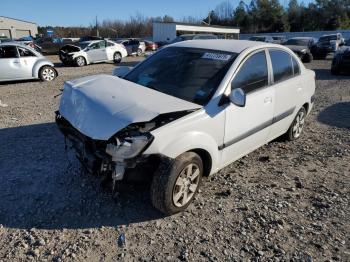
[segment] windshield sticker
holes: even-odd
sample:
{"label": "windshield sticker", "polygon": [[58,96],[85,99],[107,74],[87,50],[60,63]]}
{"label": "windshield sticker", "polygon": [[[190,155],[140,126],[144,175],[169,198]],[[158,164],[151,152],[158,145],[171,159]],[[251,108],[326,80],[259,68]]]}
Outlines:
{"label": "windshield sticker", "polygon": [[211,53],[205,53],[202,57],[202,58],[207,59],[215,60],[228,61],[231,57],[232,56],[227,54]]}

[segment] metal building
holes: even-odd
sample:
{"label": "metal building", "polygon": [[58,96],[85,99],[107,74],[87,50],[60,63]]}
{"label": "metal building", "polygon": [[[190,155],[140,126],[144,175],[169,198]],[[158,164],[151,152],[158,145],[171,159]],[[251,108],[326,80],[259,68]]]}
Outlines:
{"label": "metal building", "polygon": [[4,37],[8,38],[15,39],[28,36],[32,36],[35,37],[38,33],[38,28],[36,23],[34,23],[17,19],[10,18],[8,17],[0,16],[0,38],[4,38]]}
{"label": "metal building", "polygon": [[231,27],[210,25],[196,25],[184,23],[170,22],[165,23],[163,22],[153,22],[153,41],[158,42],[169,42],[176,38],[178,35],[185,34],[191,34],[202,33],[213,34],[217,35],[221,38],[239,39],[240,29]]}

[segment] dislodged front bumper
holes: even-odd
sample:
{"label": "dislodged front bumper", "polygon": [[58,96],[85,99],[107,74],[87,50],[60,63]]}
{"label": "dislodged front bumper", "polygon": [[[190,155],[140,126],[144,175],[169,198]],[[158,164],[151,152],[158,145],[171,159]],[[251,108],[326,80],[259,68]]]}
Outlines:
{"label": "dislodged front bumper", "polygon": [[112,141],[94,140],[84,135],[75,128],[57,111],[56,114],[56,122],[58,127],[65,137],[65,141],[66,149],[74,149],[76,156],[86,170],[92,174],[108,175],[112,176],[113,180],[123,180],[126,169],[131,169],[148,162],[150,157],[141,155],[134,158],[115,161],[113,156],[107,153]]}

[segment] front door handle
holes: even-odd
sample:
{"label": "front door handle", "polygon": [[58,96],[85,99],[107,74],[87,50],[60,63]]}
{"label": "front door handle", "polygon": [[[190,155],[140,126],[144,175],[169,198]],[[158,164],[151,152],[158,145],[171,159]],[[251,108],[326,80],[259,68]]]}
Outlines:
{"label": "front door handle", "polygon": [[267,97],[264,99],[264,103],[267,104],[272,102],[272,97]]}

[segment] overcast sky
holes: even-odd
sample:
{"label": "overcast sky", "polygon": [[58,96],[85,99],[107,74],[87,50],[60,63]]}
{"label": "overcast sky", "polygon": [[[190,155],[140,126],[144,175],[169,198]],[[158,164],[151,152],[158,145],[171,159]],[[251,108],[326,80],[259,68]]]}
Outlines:
{"label": "overcast sky", "polygon": [[[0,0],[1,4],[0,15],[34,22],[41,26],[49,25],[72,26],[88,25],[94,21],[96,14],[99,20],[108,19],[115,19],[126,20],[132,15],[139,13],[145,16],[163,16],[167,14],[178,20],[186,16],[193,16],[199,18],[205,17],[208,12],[216,7],[220,3],[224,0],[141,0],[85,0],[60,0],[56,1],[38,0],[26,1]],[[235,7],[239,2],[239,0],[229,0]],[[289,2],[288,0],[282,0],[281,3],[285,4]],[[304,0],[304,4],[310,2],[310,0]],[[248,4],[251,1],[247,0]]]}

